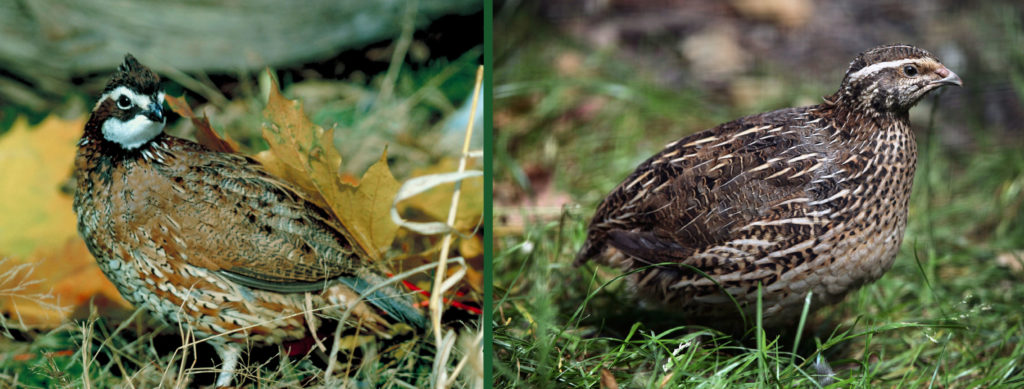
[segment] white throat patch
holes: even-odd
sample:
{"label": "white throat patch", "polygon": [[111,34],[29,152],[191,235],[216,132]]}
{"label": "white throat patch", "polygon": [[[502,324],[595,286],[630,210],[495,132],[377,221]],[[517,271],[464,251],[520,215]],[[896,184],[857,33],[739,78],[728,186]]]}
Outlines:
{"label": "white throat patch", "polygon": [[[102,127],[102,133],[105,139],[120,144],[123,148],[130,150],[138,148],[161,133],[164,127],[166,119],[156,122],[145,116],[140,114],[127,121],[123,121],[115,117],[107,118]],[[137,94],[124,86],[120,86],[107,93],[103,94],[99,100],[97,106],[107,99],[112,99],[115,103],[115,109],[122,109],[116,105],[118,100],[121,96],[127,96],[133,105],[147,110],[153,101],[149,96]],[[159,92],[156,104],[162,105],[164,101],[164,92]]]}
{"label": "white throat patch", "polygon": [[111,117],[102,125],[102,132],[105,139],[119,144],[127,150],[135,149],[159,135],[162,131],[164,126],[164,122],[155,122],[143,115],[138,115],[128,121],[123,121],[119,119]]}

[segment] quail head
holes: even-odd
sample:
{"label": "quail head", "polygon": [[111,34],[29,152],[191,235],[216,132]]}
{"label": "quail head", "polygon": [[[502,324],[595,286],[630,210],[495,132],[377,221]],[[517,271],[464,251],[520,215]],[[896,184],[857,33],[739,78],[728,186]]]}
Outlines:
{"label": "quail head", "polygon": [[162,321],[193,332],[197,340],[206,338],[224,362],[216,386],[230,386],[244,343],[275,344],[304,338],[323,321],[320,315],[306,313],[307,308],[326,315],[351,309],[349,325],[383,337],[390,336],[394,324],[402,322],[423,328],[425,320],[406,297],[388,286],[376,289],[385,279],[350,241],[345,230],[330,213],[311,203],[303,192],[267,173],[256,161],[240,155],[212,151],[199,144],[165,134],[164,95],[157,76],[128,54],[95,104],[80,141],[75,163],[77,182],[74,204],[80,233],[105,275],[114,283],[125,299]]}
{"label": "quail head", "polygon": [[889,269],[903,239],[916,160],[916,146],[907,111],[926,94],[947,85],[962,85],[960,78],[927,51],[909,45],[887,45],[864,51],[853,60],[838,90],[818,105],[777,110],[741,118],[673,142],[642,164],[608,195],[597,209],[575,263],[579,265],[591,260],[629,272],[630,287],[640,299],[662,309],[679,313],[691,322],[734,331],[741,319],[755,313],[758,285],[763,286],[764,325],[783,328],[799,316],[806,294],[813,292],[812,308],[837,302],[852,290],[878,279]]}

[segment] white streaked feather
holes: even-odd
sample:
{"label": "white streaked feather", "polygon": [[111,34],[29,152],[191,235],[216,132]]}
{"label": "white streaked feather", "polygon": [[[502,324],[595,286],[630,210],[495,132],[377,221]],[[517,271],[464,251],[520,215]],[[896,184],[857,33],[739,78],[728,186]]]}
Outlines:
{"label": "white streaked feather", "polygon": [[907,64],[912,64],[920,62],[928,59],[922,58],[913,58],[909,59],[904,59],[881,62],[867,66],[849,75],[849,80],[854,81],[858,80],[870,74],[872,74],[882,69],[889,68],[897,68]]}

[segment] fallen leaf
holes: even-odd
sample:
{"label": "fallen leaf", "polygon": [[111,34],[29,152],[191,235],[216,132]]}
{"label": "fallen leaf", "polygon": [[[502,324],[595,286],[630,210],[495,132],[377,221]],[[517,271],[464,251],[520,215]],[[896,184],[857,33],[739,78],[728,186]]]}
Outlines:
{"label": "fallen leaf", "polygon": [[472,258],[483,255],[484,247],[482,239],[477,235],[459,239],[459,252],[463,257]]}
{"label": "fallen leaf", "polygon": [[349,173],[345,172],[343,172],[340,177],[340,181],[345,184],[352,185],[350,186],[355,186],[359,185],[359,179],[353,175]]}
{"label": "fallen leaf", "polygon": [[[468,285],[469,288],[482,295],[484,293],[483,286],[483,273],[471,264],[466,269],[466,274],[464,278],[463,284]],[[471,301],[479,303],[479,301],[471,300]]]}
{"label": "fallen leaf", "polygon": [[45,259],[39,264],[44,267],[49,261],[60,262],[60,266],[53,266],[66,274],[62,277],[51,277],[56,281],[53,286],[54,293],[64,302],[76,307],[88,304],[93,297],[100,295],[117,302],[123,307],[128,308],[132,305],[124,300],[114,285],[103,273],[88,250],[83,239],[72,239],[58,255],[41,256]]}
{"label": "fallen leaf", "polygon": [[602,368],[600,371],[600,378],[601,388],[608,389],[618,389],[619,387],[613,375],[606,369]]}
{"label": "fallen leaf", "polygon": [[[423,193],[440,187],[446,184],[455,185],[469,178],[482,177],[484,172],[477,170],[468,170],[460,172],[453,172],[425,175],[411,178],[403,183],[396,194],[391,210],[391,220],[405,229],[425,235],[433,235],[446,234],[458,228],[458,220],[454,219],[455,226],[449,227],[447,222],[434,221],[426,222],[414,221],[403,218],[398,209],[398,204],[410,199],[418,197]],[[453,193],[449,198],[453,201],[457,198]],[[452,212],[450,204],[448,214]]]}
{"label": "fallen leaf", "polygon": [[122,298],[116,288],[103,274],[81,239],[71,238],[64,246],[56,248],[45,248],[26,258],[10,258],[0,261],[0,304],[0,311],[11,318],[7,325],[17,325],[24,329],[53,329],[67,320],[77,307],[88,305],[94,297],[101,296],[123,308],[131,308],[130,304]]}
{"label": "fallen leaf", "polygon": [[269,173],[290,183],[296,186],[308,195],[308,199],[323,209],[329,209],[327,202],[321,195],[311,178],[306,172],[293,165],[283,162],[272,150],[265,150],[253,156]]}
{"label": "fallen leaf", "polygon": [[77,235],[76,218],[72,210],[72,197],[60,191],[60,187],[67,179],[76,151],[76,142],[81,136],[85,122],[84,118],[67,121],[51,115],[31,130],[25,118],[18,118],[8,133],[0,138],[0,200],[0,254],[25,258],[46,245],[59,245]]}
{"label": "fallen leaf", "polygon": [[[483,184],[483,176],[478,177],[472,177],[462,180],[459,203],[456,213],[455,229],[463,232],[468,232],[478,226],[481,220],[484,207]],[[403,213],[413,208],[424,214],[428,219],[443,221],[447,220],[455,184],[443,184],[401,202],[398,206]],[[417,169],[412,172],[412,177],[454,172],[458,170],[458,158],[445,158],[433,166]],[[472,160],[467,163],[467,170],[475,169],[476,165]]]}
{"label": "fallen leaf", "polygon": [[195,135],[198,143],[199,143],[214,151],[233,153],[239,151],[239,145],[226,134],[222,137],[217,134],[213,129],[208,119],[205,115],[202,118],[196,117],[184,97],[179,98],[172,96],[166,96],[166,101],[171,110],[183,117],[190,119],[196,129]]}
{"label": "fallen leaf", "polygon": [[76,143],[84,129],[85,117],[68,121],[51,116],[30,130],[25,119],[19,118],[8,133],[0,139],[0,198],[4,199],[0,205],[0,275],[0,311],[10,318],[7,324],[42,329],[54,328],[66,320],[76,307],[87,305],[93,297],[100,295],[125,307],[129,306],[113,285],[102,273],[77,232],[75,215],[72,209],[72,196],[62,192],[59,187],[67,180],[77,150]]}
{"label": "fallen leaf", "polygon": [[368,240],[379,256],[390,247],[396,234],[398,227],[389,217],[389,211],[400,184],[392,175],[387,164],[386,149],[378,161],[369,167],[357,186],[342,184],[341,196],[336,203],[341,207],[332,206],[342,223],[354,228],[353,234],[362,237],[357,239]]}
{"label": "fallen leaf", "polygon": [[[320,195],[344,227],[344,233],[354,242],[357,249],[374,260],[379,260],[391,245],[398,227],[390,220],[388,211],[399,185],[391,174],[386,162],[386,152],[381,159],[367,170],[357,187],[340,182],[340,171],[342,158],[333,144],[333,130],[326,130],[310,121],[303,112],[301,104],[282,96],[275,81],[271,88],[264,116],[268,123],[264,125],[263,136],[270,147],[269,152],[273,154],[272,163],[282,165],[272,169],[284,173],[283,178],[293,177],[299,181],[297,185],[306,189],[310,186]],[[309,176],[309,181],[299,176]]]}
{"label": "fallen leaf", "polygon": [[807,0],[733,0],[730,2],[733,7],[741,16],[752,19],[762,21],[768,21],[789,28],[796,28],[804,25],[808,20],[814,16],[814,2]]}

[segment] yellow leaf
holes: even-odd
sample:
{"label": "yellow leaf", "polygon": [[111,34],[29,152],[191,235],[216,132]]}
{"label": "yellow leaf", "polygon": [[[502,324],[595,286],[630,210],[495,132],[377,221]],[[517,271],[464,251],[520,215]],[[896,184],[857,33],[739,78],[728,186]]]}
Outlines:
{"label": "yellow leaf", "polygon": [[472,258],[481,257],[484,252],[484,247],[482,239],[479,235],[473,235],[463,238],[459,238],[459,251],[460,255],[466,258]]}
{"label": "yellow leaf", "polygon": [[268,155],[261,155],[260,160],[269,162],[268,170],[307,190],[319,194],[344,228],[344,232],[360,252],[377,261],[393,241],[397,227],[390,221],[389,208],[398,189],[398,183],[392,176],[384,158],[369,168],[358,186],[352,186],[341,182],[340,169],[342,158],[333,144],[333,131],[324,129],[311,122],[304,114],[300,103],[282,97],[275,82],[271,88],[264,116],[268,123],[264,125],[263,136],[270,147]]}
{"label": "yellow leaf", "polygon": [[[479,225],[484,207],[483,184],[483,177],[472,177],[462,181],[460,198],[457,210],[455,228],[460,231],[468,233]],[[410,208],[414,208],[429,218],[435,221],[446,221],[447,219],[455,184],[443,184],[399,203],[400,210],[404,212]],[[432,166],[414,170],[412,174],[413,177],[458,171],[458,158],[447,158]],[[473,163],[468,163],[466,169],[474,169]]]}
{"label": "yellow leaf", "polygon": [[84,118],[67,121],[51,115],[31,131],[24,117],[17,119],[9,132],[0,139],[0,200],[0,253],[20,257],[27,257],[43,245],[62,245],[70,238],[77,236],[76,218],[72,210],[72,197],[60,191],[60,187],[67,179],[72,167],[76,149],[76,142],[81,136],[85,122]]}
{"label": "yellow leaf", "polygon": [[360,181],[359,186],[353,186],[342,184],[343,189],[341,193],[340,204],[346,204],[357,205],[344,207],[335,210],[341,220],[356,227],[355,236],[363,235],[362,239],[368,240],[376,251],[378,257],[390,247],[398,229],[398,225],[393,222],[390,217],[390,209],[400,186],[399,182],[393,177],[387,164],[387,155],[386,150],[377,162],[370,166]]}
{"label": "yellow leaf", "polygon": [[294,166],[280,160],[272,150],[265,150],[250,157],[258,161],[269,173],[288,182],[296,186],[308,195],[307,198],[318,206],[324,209],[329,209],[328,205],[305,170],[299,170]]}

